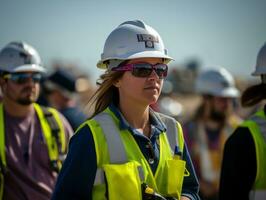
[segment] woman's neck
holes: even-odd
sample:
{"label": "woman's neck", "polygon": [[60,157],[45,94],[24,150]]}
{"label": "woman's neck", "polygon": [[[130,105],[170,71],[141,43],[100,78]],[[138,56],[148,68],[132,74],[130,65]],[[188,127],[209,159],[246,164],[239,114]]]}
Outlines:
{"label": "woman's neck", "polygon": [[130,105],[128,101],[127,103],[120,102],[119,104],[119,108],[124,117],[131,126],[141,132],[148,137],[150,136],[150,131],[149,112],[149,106],[139,106],[135,104],[134,105]]}

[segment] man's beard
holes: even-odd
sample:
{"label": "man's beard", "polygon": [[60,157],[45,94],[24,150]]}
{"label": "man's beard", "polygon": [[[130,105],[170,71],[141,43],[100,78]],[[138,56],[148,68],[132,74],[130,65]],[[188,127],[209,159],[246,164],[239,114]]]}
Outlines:
{"label": "man's beard", "polygon": [[25,99],[27,98],[23,99],[17,99],[17,103],[21,105],[29,105],[35,102],[35,100],[29,98]]}
{"label": "man's beard", "polygon": [[210,117],[213,121],[218,122],[223,124],[224,123],[225,123],[227,116],[227,112],[226,110],[223,112],[216,111],[212,108],[210,112]]}
{"label": "man's beard", "polygon": [[22,93],[25,92],[25,93],[27,92],[31,92],[31,94],[25,97],[22,97],[17,99],[17,103],[21,105],[29,105],[33,103],[37,100],[37,96],[39,95],[36,94],[36,90],[35,92],[31,91],[31,89],[32,88],[29,87],[25,88],[23,91],[22,89]]}

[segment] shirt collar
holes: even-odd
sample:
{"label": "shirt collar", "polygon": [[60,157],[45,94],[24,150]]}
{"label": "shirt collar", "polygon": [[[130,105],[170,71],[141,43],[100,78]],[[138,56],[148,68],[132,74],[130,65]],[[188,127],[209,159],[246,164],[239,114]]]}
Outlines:
{"label": "shirt collar", "polygon": [[[112,102],[109,106],[109,108],[119,120],[119,127],[121,130],[126,129],[131,129],[132,131],[132,128],[126,120],[122,114],[117,106],[113,103]],[[166,131],[166,127],[164,123],[162,121],[157,113],[150,108],[149,110],[150,118],[150,122],[152,126],[153,126],[161,132],[162,132]]]}

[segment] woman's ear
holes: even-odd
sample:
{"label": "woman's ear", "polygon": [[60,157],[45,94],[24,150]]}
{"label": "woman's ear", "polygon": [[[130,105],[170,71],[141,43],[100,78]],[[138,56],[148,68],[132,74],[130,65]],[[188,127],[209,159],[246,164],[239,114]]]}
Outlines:
{"label": "woman's ear", "polygon": [[120,86],[120,80],[118,80],[120,79],[116,80],[113,84],[115,87],[119,88]]}

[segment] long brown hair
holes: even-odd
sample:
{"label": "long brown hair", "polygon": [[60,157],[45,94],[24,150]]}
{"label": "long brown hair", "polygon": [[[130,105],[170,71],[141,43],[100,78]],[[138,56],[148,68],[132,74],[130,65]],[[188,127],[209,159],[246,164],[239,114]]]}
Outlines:
{"label": "long brown hair", "polygon": [[244,91],[241,98],[241,102],[242,106],[246,107],[255,105],[261,101],[261,100],[266,99],[266,84],[264,83],[260,83],[262,84],[255,85],[248,88]]}
{"label": "long brown hair", "polygon": [[119,98],[118,89],[113,85],[117,80],[121,78],[124,73],[125,72],[117,72],[109,70],[106,70],[106,72],[100,76],[96,83],[99,87],[89,100],[88,104],[91,109],[94,104],[94,109],[93,113],[91,117],[92,117],[103,111],[106,107],[107,108],[110,103],[113,102],[116,104],[120,103],[119,102]]}

